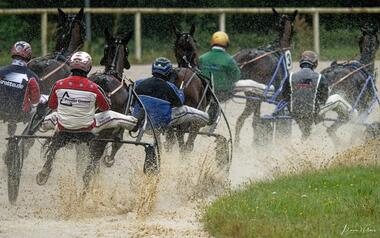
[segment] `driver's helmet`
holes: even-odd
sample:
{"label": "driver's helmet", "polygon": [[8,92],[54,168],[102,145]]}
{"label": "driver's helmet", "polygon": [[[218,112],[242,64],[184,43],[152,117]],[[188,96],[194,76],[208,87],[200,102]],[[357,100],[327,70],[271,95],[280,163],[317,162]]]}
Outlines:
{"label": "driver's helmet", "polygon": [[72,55],[69,61],[69,65],[71,69],[72,70],[76,70],[74,69],[85,71],[83,72],[88,72],[91,70],[92,64],[92,60],[91,56],[87,53],[82,51],[78,51]]}
{"label": "driver's helmet", "polygon": [[12,57],[17,56],[18,56],[27,61],[28,61],[31,59],[32,53],[32,49],[30,44],[24,41],[18,41],[12,47],[10,52]]}
{"label": "driver's helmet", "polygon": [[225,48],[227,48],[229,44],[229,39],[228,35],[224,32],[222,31],[218,31],[213,34],[211,40],[211,45],[214,46],[221,46]]}
{"label": "driver's helmet", "polygon": [[302,54],[301,58],[299,62],[301,67],[303,66],[301,65],[307,64],[311,65],[314,69],[315,68],[318,66],[318,56],[315,52],[311,51],[304,51]]}
{"label": "driver's helmet", "polygon": [[165,77],[165,78],[168,77],[171,72],[173,68],[173,66],[170,60],[166,58],[162,57],[159,57],[153,62],[152,67],[152,74],[155,75],[159,75]]}

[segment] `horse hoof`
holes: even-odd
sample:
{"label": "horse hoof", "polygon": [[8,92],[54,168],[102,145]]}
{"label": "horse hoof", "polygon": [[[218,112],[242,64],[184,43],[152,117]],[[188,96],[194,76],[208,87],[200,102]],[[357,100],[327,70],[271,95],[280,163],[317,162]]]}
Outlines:
{"label": "horse hoof", "polygon": [[188,154],[192,152],[194,148],[193,145],[187,145],[183,147],[182,147],[180,151],[182,154]]}
{"label": "horse hoof", "polygon": [[47,172],[49,171],[42,169],[44,170],[42,170],[37,174],[36,179],[37,184],[41,186],[41,185],[45,185],[49,177],[50,172]]}
{"label": "horse hoof", "polygon": [[110,167],[113,166],[114,162],[115,164],[115,158],[111,156],[107,155],[103,157],[103,163],[104,163],[106,167]]}

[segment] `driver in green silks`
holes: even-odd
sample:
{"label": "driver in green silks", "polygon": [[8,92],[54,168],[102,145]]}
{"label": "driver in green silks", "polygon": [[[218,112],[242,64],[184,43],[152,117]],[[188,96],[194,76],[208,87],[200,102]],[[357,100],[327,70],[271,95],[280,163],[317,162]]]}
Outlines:
{"label": "driver in green silks", "polygon": [[[229,44],[229,37],[225,32],[219,31],[213,34],[211,40],[211,45],[212,47],[210,51],[200,56],[200,69],[203,75],[209,78],[212,74],[213,80],[213,88],[216,95],[220,101],[225,101],[229,99],[232,90],[234,85],[240,78],[240,70],[236,62],[231,55],[226,52],[226,50]],[[210,125],[215,121],[217,115],[218,105],[211,103],[209,112],[210,118]]]}

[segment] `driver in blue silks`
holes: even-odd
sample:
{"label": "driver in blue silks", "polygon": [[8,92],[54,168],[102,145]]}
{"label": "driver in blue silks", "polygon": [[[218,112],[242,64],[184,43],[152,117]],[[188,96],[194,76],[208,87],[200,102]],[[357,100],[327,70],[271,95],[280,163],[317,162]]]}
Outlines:
{"label": "driver in blue silks", "polygon": [[[204,127],[209,121],[209,117],[207,113],[191,107],[183,105],[184,101],[184,96],[183,91],[179,89],[173,83],[169,82],[169,77],[173,69],[172,63],[166,58],[161,57],[156,59],[152,65],[152,77],[140,80],[137,81],[135,90],[146,109],[153,122],[154,127],[159,128],[164,128],[170,126],[174,126],[190,122],[194,122]],[[134,114],[141,118],[141,108],[137,102],[135,104]]]}

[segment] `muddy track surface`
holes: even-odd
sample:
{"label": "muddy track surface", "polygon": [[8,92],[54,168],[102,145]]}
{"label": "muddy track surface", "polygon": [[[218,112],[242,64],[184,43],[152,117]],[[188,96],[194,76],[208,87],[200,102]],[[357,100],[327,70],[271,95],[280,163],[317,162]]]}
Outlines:
{"label": "muddy track surface", "polygon": [[[248,119],[242,130],[240,149],[236,147],[230,173],[227,178],[214,164],[214,139],[199,137],[196,142],[195,152],[182,158],[176,149],[169,153],[163,152],[160,177],[145,177],[142,172],[144,154],[142,149],[134,146],[123,146],[117,155],[115,165],[109,169],[101,165],[99,175],[93,185],[91,194],[82,200],[78,195],[81,191],[83,170],[87,160],[85,147],[80,149],[82,153],[77,160],[73,147],[65,148],[58,153],[50,179],[45,186],[38,186],[34,178],[44,162],[40,152],[41,141],[36,141],[31,153],[25,161],[22,173],[19,198],[15,206],[9,204],[7,194],[7,174],[5,164],[0,160],[0,237],[178,237],[209,237],[198,218],[202,215],[202,207],[227,190],[242,186],[247,182],[274,178],[280,174],[300,171],[306,169],[323,167],[330,163],[334,155],[361,142],[358,135],[353,143],[350,136],[354,132],[356,136],[361,129],[347,125],[338,132],[344,142],[339,148],[335,148],[326,133],[324,124],[314,128],[313,135],[306,141],[301,141],[298,127],[293,123],[293,133],[283,142],[278,142],[270,148],[258,148],[252,145],[252,119]],[[233,129],[237,118],[244,108],[243,100],[227,102],[223,105]],[[132,66],[131,70],[124,72],[134,80],[149,75],[150,65]],[[1,123],[1,152],[5,149],[6,126]],[[262,114],[269,114],[273,108],[264,104]],[[217,131],[227,136],[226,126],[221,126]],[[377,108],[371,116],[374,120],[380,116]],[[329,64],[322,62],[318,69],[322,69]],[[24,125],[20,124],[18,129],[20,133]],[[345,153],[349,156],[356,153]]]}

